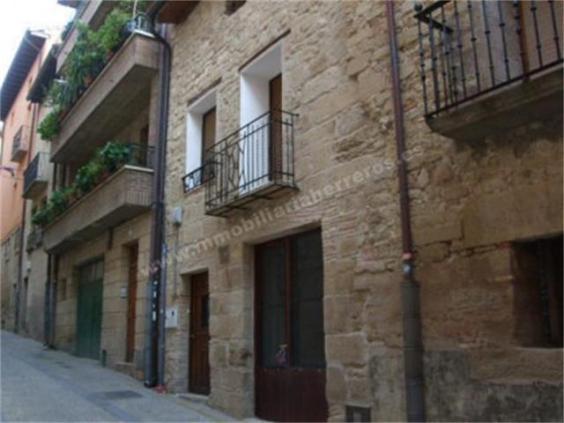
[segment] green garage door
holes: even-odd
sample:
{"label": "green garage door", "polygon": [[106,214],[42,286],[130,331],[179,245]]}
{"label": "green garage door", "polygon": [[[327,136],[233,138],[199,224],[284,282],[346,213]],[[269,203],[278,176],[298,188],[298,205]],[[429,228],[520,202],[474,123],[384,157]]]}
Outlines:
{"label": "green garage door", "polygon": [[103,259],[84,266],[79,269],[79,279],[77,305],[77,323],[76,346],[76,354],[81,357],[99,359],[101,333],[102,311],[103,273]]}

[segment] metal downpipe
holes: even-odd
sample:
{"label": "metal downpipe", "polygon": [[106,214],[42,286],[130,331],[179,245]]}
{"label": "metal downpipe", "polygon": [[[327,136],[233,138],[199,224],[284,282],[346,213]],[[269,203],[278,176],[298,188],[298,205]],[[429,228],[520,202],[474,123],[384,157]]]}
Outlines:
{"label": "metal downpipe", "polygon": [[[157,2],[155,7],[149,13],[152,22],[153,34],[158,41],[164,46],[160,56],[159,95],[159,109],[158,142],[156,147],[155,170],[155,176],[153,190],[153,217],[151,237],[151,244],[148,293],[148,307],[147,319],[148,335],[145,342],[145,387],[157,387],[160,391],[165,391],[165,319],[166,297],[166,268],[164,260],[166,260],[164,231],[165,225],[165,205],[166,151],[171,59],[171,47],[164,37],[154,29],[155,25],[155,18],[164,2]],[[166,27],[163,27],[164,34],[166,38]]]}
{"label": "metal downpipe", "polygon": [[403,106],[401,92],[400,68],[395,17],[395,5],[393,0],[386,0],[386,12],[391,63],[392,91],[394,110],[394,121],[397,161],[397,167],[400,201],[400,213],[402,240],[402,269],[403,273],[402,292],[403,327],[404,349],[404,369],[407,422],[422,422],[426,420],[425,409],[423,367],[423,351],[420,306],[420,287],[414,276],[414,260],[410,213],[409,192],[406,155]]}

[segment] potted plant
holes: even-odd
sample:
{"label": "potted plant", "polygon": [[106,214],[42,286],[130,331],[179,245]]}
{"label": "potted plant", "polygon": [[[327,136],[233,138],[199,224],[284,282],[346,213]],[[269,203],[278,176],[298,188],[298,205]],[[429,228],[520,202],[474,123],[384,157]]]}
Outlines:
{"label": "potted plant", "polygon": [[50,141],[53,140],[60,130],[59,117],[60,112],[57,108],[48,113],[38,126],[37,131],[42,139]]}

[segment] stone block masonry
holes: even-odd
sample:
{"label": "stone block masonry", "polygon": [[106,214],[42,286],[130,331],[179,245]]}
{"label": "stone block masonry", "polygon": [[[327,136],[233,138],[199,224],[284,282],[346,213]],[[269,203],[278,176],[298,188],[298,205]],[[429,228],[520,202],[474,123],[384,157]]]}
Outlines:
{"label": "stone block masonry", "polygon": [[[325,357],[327,362],[326,393],[331,421],[344,421],[346,405],[369,407],[373,421],[405,420],[402,333],[399,208],[395,164],[388,44],[383,2],[365,1],[343,2],[262,2],[249,0],[233,15],[225,15],[223,2],[201,2],[183,22],[172,29],[173,60],[168,148],[166,201],[169,208],[182,207],[184,219],[179,227],[169,223],[166,230],[171,260],[167,304],[179,306],[179,326],[167,330],[166,381],[170,389],[181,392],[188,390],[190,275],[208,270],[210,292],[210,342],[211,390],[208,402],[240,418],[255,414],[254,245],[314,227],[321,227],[323,251]],[[411,2],[398,2],[399,41],[406,121],[410,191],[417,256],[417,274],[421,287],[428,420],[562,419],[561,357],[541,349],[524,352],[512,335],[515,323],[510,242],[562,233],[562,125],[533,122],[506,133],[470,144],[448,139],[432,132],[424,121],[418,65],[417,31]],[[300,114],[295,127],[295,176],[299,191],[271,201],[256,203],[255,208],[226,219],[204,215],[205,188],[185,195],[180,178],[185,174],[187,100],[198,97],[216,83],[217,141],[240,126],[240,67],[282,35],[283,109]],[[223,235],[261,211],[279,208],[286,210],[266,223],[224,239]],[[284,207],[289,203],[347,177],[351,183],[297,209]],[[384,171],[353,181],[354,172],[379,163]],[[179,254],[200,243],[210,244],[192,254]],[[532,363],[550,358],[554,365],[539,368]],[[510,373],[500,354],[513,364]]]}

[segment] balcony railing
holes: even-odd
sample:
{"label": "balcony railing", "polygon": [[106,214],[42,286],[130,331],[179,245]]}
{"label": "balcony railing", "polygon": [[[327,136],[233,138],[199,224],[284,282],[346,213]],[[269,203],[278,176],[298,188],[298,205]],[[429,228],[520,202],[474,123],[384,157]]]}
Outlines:
{"label": "balcony railing", "polygon": [[29,127],[25,125],[22,125],[15,134],[13,138],[11,160],[14,161],[21,161],[25,155],[28,150],[30,132],[29,131]]}
{"label": "balcony railing", "polygon": [[237,210],[245,210],[250,202],[259,199],[270,199],[275,197],[279,191],[296,188],[294,177],[294,122],[297,115],[282,111],[270,111],[260,116],[215,144],[205,152],[205,165],[183,179],[186,188],[188,181],[199,178],[206,182],[205,201],[206,213],[211,215],[226,216]]}
{"label": "balcony railing", "polygon": [[24,179],[23,198],[31,198],[37,194],[37,192],[46,187],[48,179],[47,173],[49,156],[48,153],[39,152],[29,164],[24,173]]}
{"label": "balcony railing", "polygon": [[425,7],[416,5],[416,15],[418,27],[420,70],[426,118],[432,118],[443,112],[511,84],[530,79],[537,74],[562,64],[561,42],[562,38],[562,1],[501,1],[443,0],[434,2]]}

